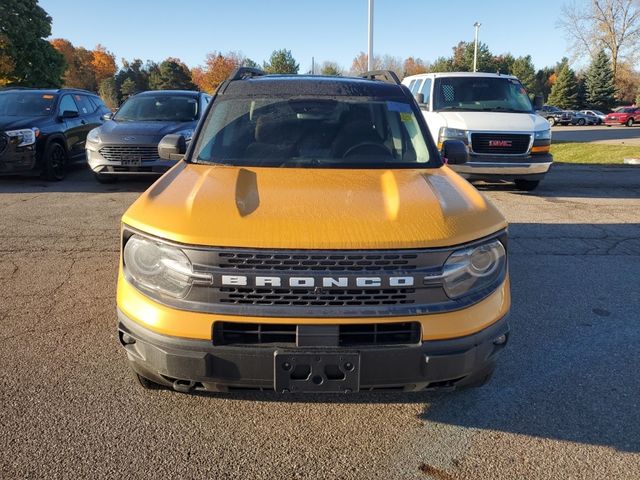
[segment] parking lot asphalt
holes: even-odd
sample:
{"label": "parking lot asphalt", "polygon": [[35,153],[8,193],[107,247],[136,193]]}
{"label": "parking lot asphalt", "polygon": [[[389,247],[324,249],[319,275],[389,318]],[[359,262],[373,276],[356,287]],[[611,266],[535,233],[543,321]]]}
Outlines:
{"label": "parking lot asphalt", "polygon": [[98,185],[83,169],[75,170],[64,183],[46,183],[37,179],[5,178],[0,181],[0,478],[213,478],[460,479],[637,478],[640,470],[640,280],[640,167],[556,166],[535,193],[516,192],[507,187],[479,187],[501,209],[511,223],[512,335],[492,382],[478,390],[449,393],[389,394],[338,396],[282,397],[270,394],[188,395],[167,391],[143,391],[133,381],[116,337],[115,292],[120,215],[150,182],[130,181],[108,186]]}
{"label": "parking lot asphalt", "polygon": [[631,127],[619,126],[611,126],[601,125],[599,126],[553,126],[552,133],[554,142],[581,142],[598,143],[616,145],[640,146],[640,125],[636,125]]}

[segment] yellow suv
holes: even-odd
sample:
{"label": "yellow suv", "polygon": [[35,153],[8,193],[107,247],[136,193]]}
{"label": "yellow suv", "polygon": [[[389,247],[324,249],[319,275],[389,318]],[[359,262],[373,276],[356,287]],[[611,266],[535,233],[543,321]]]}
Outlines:
{"label": "yellow suv", "polygon": [[147,190],[123,215],[117,303],[119,337],[138,380],[145,388],[170,387],[178,391],[256,389],[283,392],[346,392],[399,389],[409,391],[482,385],[489,377],[508,338],[507,316],[510,308],[506,220],[486,198],[446,165],[467,161],[466,146],[455,140],[444,142],[442,159],[409,90],[390,72],[370,72],[363,78],[351,78],[264,74],[256,69],[241,68],[218,88],[185,153],[185,138],[168,134],[158,147],[161,158],[182,160]]}

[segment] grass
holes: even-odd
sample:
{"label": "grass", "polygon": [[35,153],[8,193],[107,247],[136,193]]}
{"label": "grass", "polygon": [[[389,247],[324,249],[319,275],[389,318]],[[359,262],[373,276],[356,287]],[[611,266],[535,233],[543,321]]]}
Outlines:
{"label": "grass", "polygon": [[600,144],[596,143],[572,142],[558,143],[552,142],[551,151],[554,158],[554,162],[563,163],[590,164],[622,164],[625,158],[636,158],[640,157],[640,146],[631,146]]}

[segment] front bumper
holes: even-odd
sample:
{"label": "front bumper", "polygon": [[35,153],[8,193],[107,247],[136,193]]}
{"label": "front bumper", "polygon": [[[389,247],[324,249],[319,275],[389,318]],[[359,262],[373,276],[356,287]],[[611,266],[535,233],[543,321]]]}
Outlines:
{"label": "front bumper", "polygon": [[162,175],[177,163],[173,160],[164,160],[159,158],[150,160],[142,160],[139,165],[132,166],[122,161],[111,161],[104,158],[97,149],[87,148],[86,155],[89,166],[94,173],[98,173],[102,175]]}
{"label": "front bumper", "polygon": [[[399,389],[409,391],[440,388],[454,388],[465,383],[474,373],[483,372],[494,364],[499,353],[505,346],[509,330],[506,316],[480,331],[468,336],[444,340],[429,340],[417,345],[398,345],[355,348],[323,347],[233,346],[214,346],[212,340],[197,340],[172,337],[156,333],[136,323],[118,310],[119,326],[119,337],[134,371],[149,379],[180,391],[200,390],[213,391],[225,391],[240,389],[274,390],[274,355],[284,353],[356,354],[359,359],[359,390],[388,389]],[[493,342],[504,336],[497,344]]]}
{"label": "front bumper", "polygon": [[501,156],[470,155],[470,159],[467,163],[459,165],[449,165],[453,170],[465,177],[474,179],[507,180],[519,179],[538,180],[542,178],[549,170],[553,162],[553,158],[551,154],[540,154],[518,157]]}
{"label": "front bumper", "polygon": [[36,149],[34,144],[26,147],[15,147],[9,141],[0,153],[0,175],[24,173],[33,170],[36,166]]}

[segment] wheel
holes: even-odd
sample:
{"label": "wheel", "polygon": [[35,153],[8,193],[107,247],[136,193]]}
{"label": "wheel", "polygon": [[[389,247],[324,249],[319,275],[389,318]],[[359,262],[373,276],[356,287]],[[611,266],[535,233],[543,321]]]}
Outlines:
{"label": "wheel", "polygon": [[514,182],[516,187],[518,190],[527,191],[531,191],[535,190],[538,186],[540,182],[540,180],[532,180],[520,179],[516,179]]}
{"label": "wheel", "polygon": [[45,148],[43,156],[43,175],[46,180],[55,181],[60,181],[64,179],[66,171],[67,156],[64,147],[60,144],[56,142],[50,142]]}
{"label": "wheel", "polygon": [[466,389],[477,388],[481,387],[489,382],[492,377],[496,367],[496,364],[493,362],[478,371],[473,373],[459,382],[456,386],[457,389]]}
{"label": "wheel", "polygon": [[633,126],[634,122],[634,119],[633,118],[629,118],[626,122],[625,124],[628,128],[629,127]]}
{"label": "wheel", "polygon": [[550,126],[554,126],[556,125],[556,121],[554,117],[548,117],[547,119],[550,125]]}
{"label": "wheel", "polygon": [[164,386],[161,385],[147,378],[142,376],[136,372],[133,372],[134,377],[139,385],[143,388],[147,390],[157,390],[164,389]]}
{"label": "wheel", "polygon": [[579,119],[577,123],[580,126],[584,126],[586,123],[585,119]]}
{"label": "wheel", "polygon": [[102,184],[112,184],[118,181],[118,177],[114,175],[107,175],[100,173],[94,172],[94,176],[97,181]]}

